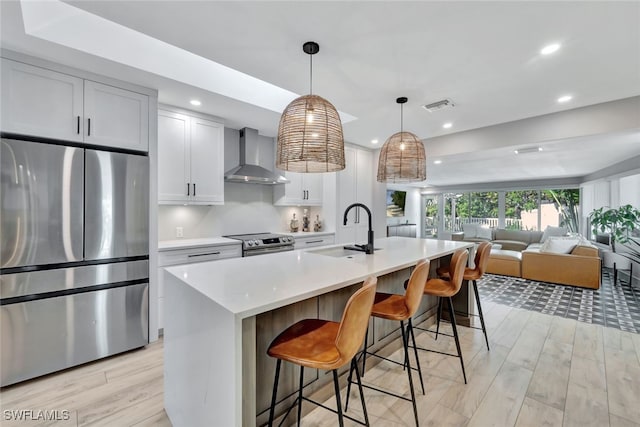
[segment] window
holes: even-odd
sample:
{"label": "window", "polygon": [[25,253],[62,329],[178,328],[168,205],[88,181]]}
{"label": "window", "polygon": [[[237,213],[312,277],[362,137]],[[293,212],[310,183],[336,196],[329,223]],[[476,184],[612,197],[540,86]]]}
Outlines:
{"label": "window", "polygon": [[[509,229],[538,231],[543,230],[548,226],[562,226],[567,228],[568,232],[579,233],[580,192],[579,188],[564,189],[516,190],[501,192],[494,191],[458,193],[442,193],[444,204],[444,230],[453,232],[462,231],[462,224],[469,223],[474,223],[496,228],[501,224],[500,219],[504,218],[504,228]],[[437,223],[437,196],[431,195],[427,199],[431,198],[432,207],[425,205],[426,225],[431,221],[434,225],[434,234]],[[503,213],[500,209],[498,200],[504,194],[505,199]]]}
{"label": "window", "polygon": [[439,216],[438,213],[438,196],[427,196],[424,198],[425,202],[425,209],[424,228],[423,226],[424,233],[423,237],[430,238],[436,238],[438,233]]}
{"label": "window", "polygon": [[517,191],[509,191],[505,193],[505,229],[539,230],[538,223],[538,208],[539,190],[519,190]]}
{"label": "window", "polygon": [[580,201],[580,193],[579,189],[551,189],[551,190],[541,190],[541,230],[543,230],[548,226],[563,226],[570,232],[579,233],[579,222],[578,217]]}

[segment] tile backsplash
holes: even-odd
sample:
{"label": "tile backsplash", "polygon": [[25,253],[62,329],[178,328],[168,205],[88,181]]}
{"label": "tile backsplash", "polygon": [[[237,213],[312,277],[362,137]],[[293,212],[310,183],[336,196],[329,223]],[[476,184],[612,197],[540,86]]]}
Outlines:
{"label": "tile backsplash", "polygon": [[[276,232],[288,232],[292,214],[296,212],[296,218],[300,219],[300,227],[304,207],[277,207],[273,205],[273,187],[269,186],[232,183],[225,183],[225,204],[217,206],[175,205],[160,205],[158,213],[159,235],[159,240],[171,240],[176,239],[176,227],[182,227],[183,238],[195,238],[214,237],[229,234],[237,234],[269,231]],[[310,212],[310,220],[312,225],[317,213],[321,220],[325,221],[321,207],[311,207]]]}

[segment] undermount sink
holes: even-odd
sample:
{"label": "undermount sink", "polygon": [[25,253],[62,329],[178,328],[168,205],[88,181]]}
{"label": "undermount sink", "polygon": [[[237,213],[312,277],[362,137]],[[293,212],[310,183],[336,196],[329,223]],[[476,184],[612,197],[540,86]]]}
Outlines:
{"label": "undermount sink", "polygon": [[[347,258],[352,257],[358,255],[365,255],[365,252],[347,249],[343,247],[332,247],[330,248],[326,248],[313,250],[309,250],[308,252],[317,254],[339,258],[343,257]],[[374,251],[379,249],[380,248],[375,248]]]}

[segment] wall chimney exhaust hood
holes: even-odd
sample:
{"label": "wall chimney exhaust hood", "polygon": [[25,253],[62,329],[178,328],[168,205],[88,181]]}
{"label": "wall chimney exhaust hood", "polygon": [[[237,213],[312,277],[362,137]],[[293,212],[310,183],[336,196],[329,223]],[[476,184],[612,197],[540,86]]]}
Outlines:
{"label": "wall chimney exhaust hood", "polygon": [[287,178],[271,171],[269,168],[273,166],[273,157],[270,165],[260,164],[260,153],[264,143],[261,143],[257,130],[249,128],[244,128],[239,130],[240,136],[240,142],[239,165],[225,172],[224,178],[226,182],[232,182],[258,184],[268,185],[283,184],[291,182]]}

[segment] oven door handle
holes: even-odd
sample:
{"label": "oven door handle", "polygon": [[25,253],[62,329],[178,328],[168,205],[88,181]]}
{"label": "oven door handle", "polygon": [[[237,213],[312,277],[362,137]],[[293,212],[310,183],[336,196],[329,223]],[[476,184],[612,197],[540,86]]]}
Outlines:
{"label": "oven door handle", "polygon": [[271,253],[290,251],[294,250],[294,245],[288,245],[284,246],[268,247],[255,249],[245,250],[243,254],[244,257],[260,255]]}

